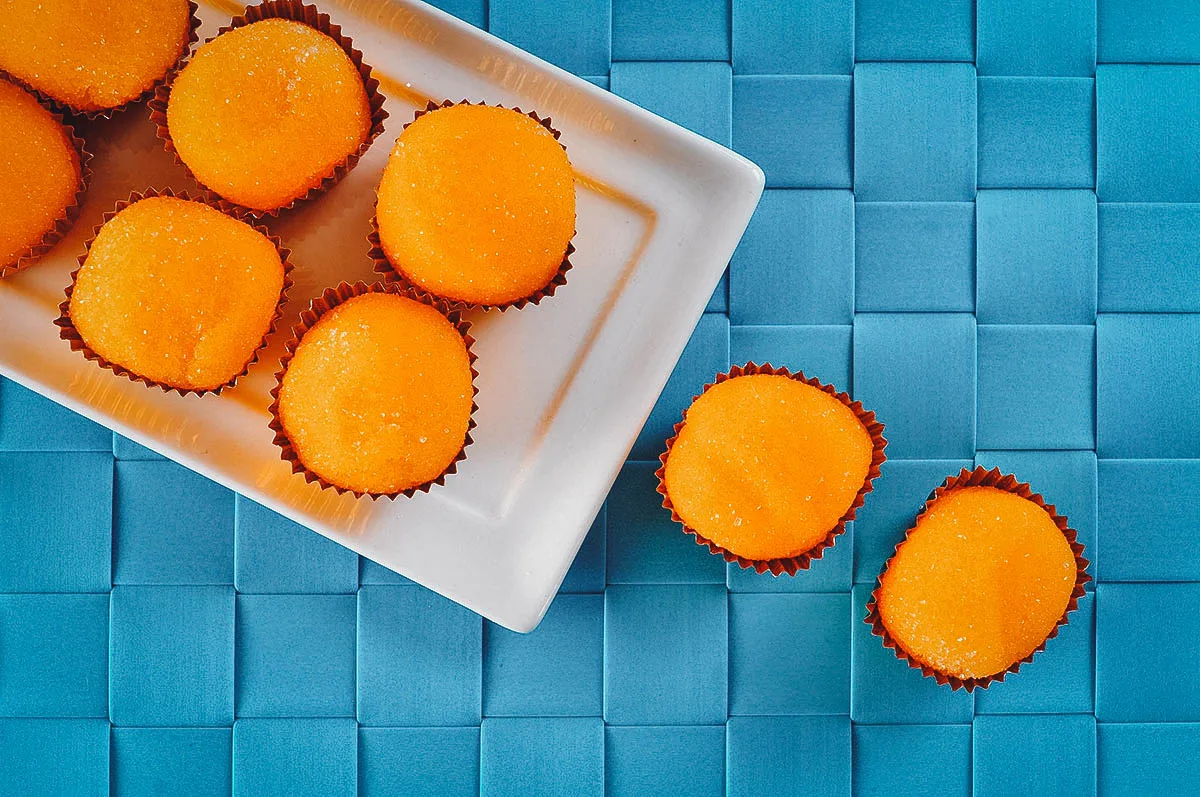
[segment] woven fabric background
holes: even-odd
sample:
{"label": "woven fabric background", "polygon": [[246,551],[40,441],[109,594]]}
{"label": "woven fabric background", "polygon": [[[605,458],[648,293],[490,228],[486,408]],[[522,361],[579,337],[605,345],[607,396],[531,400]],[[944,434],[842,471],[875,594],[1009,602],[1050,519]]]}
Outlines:
{"label": "woven fabric background", "polygon": [[[1200,204],[1200,9],[1194,0],[785,0],[446,0],[448,11],[749,156],[765,169],[769,191],[544,624],[526,638],[510,633],[14,385],[0,386],[0,795],[541,795],[1200,794]],[[653,461],[689,398],[718,372],[750,359],[798,368],[851,391],[887,424],[889,461],[853,527],[811,571],[775,580],[727,567],[673,527],[654,492]],[[1098,581],[1059,638],[1018,675],[973,696],[938,686],[896,660],[861,621],[870,584],[929,491],[949,474],[977,463],[1013,471],[1060,507],[1080,532]]]}

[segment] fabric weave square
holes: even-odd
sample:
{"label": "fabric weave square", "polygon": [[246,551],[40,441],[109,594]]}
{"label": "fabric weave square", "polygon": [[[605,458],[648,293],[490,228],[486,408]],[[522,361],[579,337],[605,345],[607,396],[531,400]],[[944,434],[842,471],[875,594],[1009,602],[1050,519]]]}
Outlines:
{"label": "fabric weave square", "polygon": [[854,326],[854,398],[873,410],[885,427],[889,458],[968,458],[975,451],[976,330],[974,317],[964,314],[857,314]]}
{"label": "fabric weave square", "polygon": [[977,173],[976,73],[970,64],[924,64],[870,63],[857,65],[854,74],[854,186],[856,199],[863,201],[969,201],[974,199]]}
{"label": "fabric weave square", "polygon": [[858,202],[855,206],[855,311],[860,312],[917,312],[922,311],[975,312],[975,205],[970,202]]}
{"label": "fabric weave square", "polygon": [[1017,783],[1035,792],[1054,794],[1093,795],[1096,790],[1096,722],[1094,717],[1082,715],[1064,716],[998,716],[977,718],[974,724],[973,753],[974,783],[977,794],[1004,793]]}
{"label": "fabric weave square", "polygon": [[735,594],[730,597],[729,621],[730,649],[729,714],[758,716],[842,713],[848,703],[850,686],[850,635],[846,620],[851,611],[847,596],[812,594]]}
{"label": "fabric weave square", "polygon": [[1084,78],[980,77],[978,86],[979,164],[978,184],[980,188],[1031,187],[1056,188],[1095,188],[1094,167],[1094,80]]}
{"label": "fabric weave square", "polygon": [[970,794],[971,725],[855,725],[854,730],[853,782],[857,794],[927,793],[940,795]]}
{"label": "fabric weave square", "polygon": [[856,0],[856,59],[862,61],[972,61],[974,57],[974,8],[969,0]]}
{"label": "fabric weave square", "polygon": [[527,635],[518,634],[490,623],[485,624],[483,666],[483,715],[488,716],[600,716],[602,712],[603,682],[603,597],[599,595],[563,595],[553,603],[539,627]]}
{"label": "fabric weave square", "polygon": [[76,797],[106,797],[109,793],[109,724],[101,719],[0,719],[0,748],[5,754],[0,757],[0,796],[5,797],[55,797],[66,794]]}
{"label": "fabric weave square", "polygon": [[663,725],[712,724],[722,722],[727,715],[728,643],[727,591],[723,585],[649,586],[612,586],[605,593],[604,720],[611,725]]}
{"label": "fabric weave square", "polygon": [[104,594],[0,594],[0,717],[108,717],[108,596]]}
{"label": "fabric weave square", "polygon": [[[1200,359],[1193,355],[1200,343],[1200,315],[1104,315],[1097,317],[1097,453],[1102,458],[1200,458],[1200,405],[1194,398],[1200,390]],[[1136,406],[1128,397],[1139,394],[1155,396],[1155,401]]]}
{"label": "fabric weave square", "polygon": [[151,797],[172,793],[193,795],[197,797],[221,797],[232,793],[232,728],[114,728],[111,737],[112,794],[118,797]]}
{"label": "fabric weave square", "polygon": [[115,726],[197,727],[231,725],[234,717],[234,652],[235,596],[232,586],[116,586],[111,593],[111,635],[109,661],[110,717]]}
{"label": "fabric weave square", "polygon": [[376,586],[360,588],[358,596],[357,671],[357,717],[364,725],[387,726],[445,726],[478,725],[481,717],[482,642],[482,619],[477,615],[425,589],[415,586]]}
{"label": "fabric weave square", "polygon": [[981,75],[1073,76],[1091,77],[1096,70],[1097,28],[1096,0],[1030,0],[1020,3],[1009,0],[977,0],[977,66]]}
{"label": "fabric weave square", "polygon": [[235,712],[238,717],[353,717],[355,708],[355,640],[356,600],[351,595],[239,595],[237,600],[236,659],[236,699]]}
{"label": "fabric weave square", "polygon": [[1093,324],[1096,312],[1097,250],[1097,205],[1094,193],[1082,190],[980,190],[977,202],[977,317],[980,324]]}
{"label": "fabric weave square", "polygon": [[854,317],[854,203],[850,191],[800,191],[768,190],[730,265],[730,321],[734,324],[820,324],[824,325],[849,324]]}
{"label": "fabric weave square", "polygon": [[236,498],[232,492],[172,462],[120,462],[116,464],[115,525],[114,533],[116,550],[113,578],[114,584],[234,584],[234,543],[233,524]]}
{"label": "fabric weave square", "polygon": [[733,717],[727,724],[727,758],[729,769],[726,792],[731,797],[750,797],[765,793],[818,793],[832,797],[850,797],[851,727],[847,717]]}
{"label": "fabric weave square", "polygon": [[1200,653],[1197,615],[1178,609],[1200,598],[1200,584],[1135,584],[1101,583],[1096,587],[1096,718],[1102,722],[1194,722],[1200,719],[1200,685],[1195,677],[1196,660]]}
{"label": "fabric weave square", "polygon": [[598,797],[604,793],[604,725],[598,718],[490,718],[483,721],[481,734],[480,793],[483,797],[525,794],[560,794]]}
{"label": "fabric weave square", "polygon": [[613,726],[606,728],[605,760],[606,794],[617,796],[684,794],[694,797],[723,797],[725,793],[725,727],[717,726],[667,727]]}
{"label": "fabric weave square", "polygon": [[732,0],[732,65],[737,74],[851,74],[854,62],[854,28],[855,6],[853,0],[794,0],[790,2],[775,0]]}
{"label": "fabric weave square", "polygon": [[113,437],[111,432],[97,424],[8,379],[0,378],[0,451],[85,451],[112,452]]}
{"label": "fabric weave square", "polygon": [[733,146],[737,151],[756,162],[765,171],[768,188],[851,188],[852,182],[851,130],[852,88],[850,76],[739,76],[733,78]]}

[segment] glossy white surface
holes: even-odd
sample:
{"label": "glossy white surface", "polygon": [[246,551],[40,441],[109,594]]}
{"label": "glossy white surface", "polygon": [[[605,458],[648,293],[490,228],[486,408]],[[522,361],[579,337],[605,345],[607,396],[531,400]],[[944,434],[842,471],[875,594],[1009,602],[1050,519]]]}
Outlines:
{"label": "glossy white surface", "polygon": [[[192,187],[158,142],[142,107],[86,129],[96,175],[79,224],[42,263],[0,284],[0,373],[512,629],[527,632],[539,623],[731,255],[763,190],[763,173],[744,159],[421,3],[404,0],[344,0],[323,5],[382,77],[390,117],[384,133],[354,171],[330,193],[269,225],[293,251],[296,283],[282,328],[246,379],[220,396],[179,397],[116,377],[71,352],[52,323],[75,263],[100,216],[131,191],[153,186]],[[365,251],[375,187],[393,140],[423,97],[482,100],[535,110],[552,118],[579,174],[577,250],[567,284],[543,304],[516,312],[474,314],[479,389],[476,440],[445,486],[407,500],[373,502],[309,485],[281,460],[268,427],[269,393],[288,328],[313,295],[342,280],[374,279]],[[223,2],[201,5],[201,41],[214,33],[236,7]]]}

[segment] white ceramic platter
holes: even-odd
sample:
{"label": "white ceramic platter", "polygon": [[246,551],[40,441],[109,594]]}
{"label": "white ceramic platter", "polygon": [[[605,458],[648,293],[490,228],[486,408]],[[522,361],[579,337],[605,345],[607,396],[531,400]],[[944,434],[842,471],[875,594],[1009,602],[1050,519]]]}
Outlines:
{"label": "white ceramic platter", "polygon": [[[117,377],[70,351],[53,323],[72,269],[101,215],[129,192],[153,186],[192,187],[159,144],[143,107],[85,128],[96,174],[80,220],[70,235],[39,264],[0,284],[0,373],[516,631],[531,631],[543,615],[705,306],[761,195],[764,175],[753,163],[420,2],[409,0],[335,0],[322,6],[353,40],[380,77],[390,116],[385,132],[354,171],[332,191],[269,225],[293,251],[296,284],[282,329],[247,377],[220,396],[180,397]],[[477,313],[471,319],[478,342],[478,427],[459,471],[429,493],[398,501],[358,499],[307,483],[282,461],[268,428],[269,393],[289,326],[312,297],[342,280],[373,279],[366,251],[375,185],[400,127],[427,98],[485,100],[551,115],[578,173],[578,234],[568,283],[546,302],[520,311]],[[230,0],[201,0],[202,42],[242,8]]]}

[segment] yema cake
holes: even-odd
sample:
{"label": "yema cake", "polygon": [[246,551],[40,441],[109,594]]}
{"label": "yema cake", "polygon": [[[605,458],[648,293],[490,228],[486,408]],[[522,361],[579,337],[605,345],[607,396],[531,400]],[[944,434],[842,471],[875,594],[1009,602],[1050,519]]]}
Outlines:
{"label": "yema cake", "polygon": [[572,166],[552,130],[529,115],[505,108],[460,103],[422,112],[400,135],[392,151],[378,189],[377,222],[380,244],[388,265],[407,282],[434,295],[466,305],[503,306],[543,297],[565,270],[576,219],[576,196]]}
{"label": "yema cake", "polygon": [[275,410],[280,442],[295,457],[295,463],[326,484],[361,495],[392,496],[424,488],[438,481],[462,458],[474,406],[473,369],[465,325],[433,305],[397,289],[342,287],[343,301],[333,290],[313,304],[316,317],[291,348],[295,351],[280,377]]}
{"label": "yema cake", "polygon": [[106,221],[91,244],[71,290],[64,334],[73,327],[86,353],[147,382],[184,391],[208,392],[231,384],[253,360],[277,316],[287,273],[278,245],[262,231],[207,204],[174,196],[153,196],[136,199]]}
{"label": "yema cake", "polygon": [[1082,590],[1087,562],[1064,520],[1015,479],[979,469],[972,478],[967,472],[935,493],[882,572],[871,610],[877,617],[880,631],[912,661],[958,685],[983,685],[1027,659],[1055,633]]}
{"label": "yema cake", "polygon": [[686,528],[718,550],[732,554],[745,565],[787,562],[790,573],[803,566],[840,532],[867,490],[883,459],[882,426],[858,405],[813,380],[768,368],[749,367],[732,378],[720,379],[693,402],[663,458],[659,484],[667,505]]}
{"label": "yema cake", "polygon": [[177,154],[199,183],[230,201],[258,213],[275,212],[308,195],[346,166],[369,140],[373,124],[371,99],[360,71],[340,42],[311,26],[291,19],[270,18],[233,28],[201,46],[172,83],[166,107],[166,131]]}
{"label": "yema cake", "polygon": [[93,0],[6,0],[0,13],[0,68],[54,101],[75,111],[95,113],[114,109],[140,98],[161,82],[186,53],[195,21],[186,0],[121,0],[117,2],[97,2]]}
{"label": "yema cake", "polygon": [[54,115],[40,104],[35,97],[18,86],[0,79],[0,171],[0,277],[17,266],[19,261],[31,256],[39,248],[57,238],[81,189],[81,161],[70,130]]}

